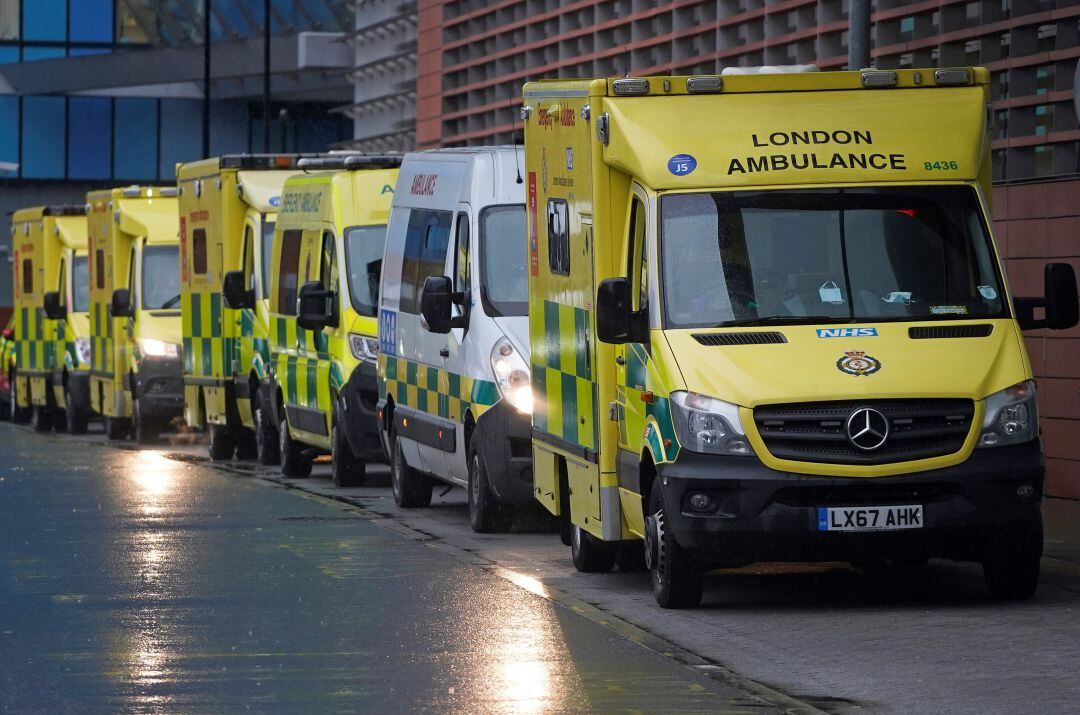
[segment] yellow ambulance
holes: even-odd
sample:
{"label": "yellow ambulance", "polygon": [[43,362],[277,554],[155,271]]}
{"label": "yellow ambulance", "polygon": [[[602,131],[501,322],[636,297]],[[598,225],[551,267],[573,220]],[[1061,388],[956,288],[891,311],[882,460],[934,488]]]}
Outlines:
{"label": "yellow ambulance", "polygon": [[299,155],[227,155],[176,166],[179,190],[184,394],[184,414],[188,426],[210,429],[209,453],[213,459],[256,458],[265,465],[278,463],[278,428],[272,417],[272,394],[259,389],[269,375],[269,327],[268,270],[273,248],[274,227],[285,180],[295,172]]}
{"label": "yellow ambulance", "polygon": [[16,211],[13,215],[15,332],[19,367],[15,387],[18,405],[32,410],[32,425],[39,431],[68,429],[74,433],[84,433],[90,415],[88,397],[89,346],[88,335],[86,261],[86,212],[84,206],[37,206]]}
{"label": "yellow ambulance", "polygon": [[632,78],[528,83],[524,89],[530,296],[535,496],[563,521],[576,568],[586,572],[648,564],[656,600],[666,608],[698,605],[706,570],[763,561],[921,562],[933,556],[982,562],[990,592],[999,597],[1027,598],[1036,588],[1042,544],[1040,504],[1044,472],[1032,374],[1020,330],[1075,326],[1078,309],[1075,276],[1068,264],[1047,265],[1045,298],[1011,298],[990,223],[989,73],[983,68]]}
{"label": "yellow ambulance", "polygon": [[363,479],[366,462],[385,459],[377,422],[377,323],[378,289],[390,207],[401,156],[342,154],[328,157],[300,159],[299,166],[310,174],[294,176],[286,181],[276,226],[270,283],[270,348],[273,378],[263,384],[274,396],[282,474],[299,478],[310,474],[313,456],[330,451],[335,485],[351,486]]}
{"label": "yellow ambulance", "polygon": [[91,369],[90,394],[93,410],[104,418],[108,438],[122,439],[132,432],[139,443],[152,442],[169,422],[182,414],[183,400],[180,347],[181,331],[177,188],[134,186],[92,192],[87,195],[90,272]]}

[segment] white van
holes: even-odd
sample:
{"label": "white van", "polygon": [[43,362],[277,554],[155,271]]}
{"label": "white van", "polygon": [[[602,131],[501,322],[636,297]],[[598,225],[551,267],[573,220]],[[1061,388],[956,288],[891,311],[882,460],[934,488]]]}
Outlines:
{"label": "white van", "polygon": [[512,519],[514,506],[532,503],[531,419],[532,399],[529,370],[527,245],[523,149],[509,146],[435,150],[406,154],[401,167],[393,199],[379,293],[379,411],[381,432],[390,458],[395,502],[404,507],[428,506],[435,480],[467,488],[472,529],[483,532],[507,529]]}

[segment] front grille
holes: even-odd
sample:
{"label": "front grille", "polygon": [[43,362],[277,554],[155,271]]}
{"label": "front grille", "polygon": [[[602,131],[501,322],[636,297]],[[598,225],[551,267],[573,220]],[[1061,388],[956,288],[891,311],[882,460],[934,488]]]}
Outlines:
{"label": "front grille", "polygon": [[766,331],[764,332],[720,333],[696,333],[691,336],[702,345],[713,346],[724,346],[766,344],[780,344],[787,343],[786,336],[782,333],[774,331]]}
{"label": "front grille", "polygon": [[[874,465],[909,461],[951,454],[960,450],[971,428],[974,411],[974,401],[962,399],[893,399],[887,400],[844,401],[763,405],[754,409],[755,424],[767,449],[776,458],[806,462],[841,464]],[[847,434],[847,422],[852,413],[863,406],[875,409],[884,415],[889,424],[889,434],[885,444],[873,451],[865,451],[850,443]]]}
{"label": "front grille", "polygon": [[909,338],[914,339],[938,339],[987,337],[993,333],[993,324],[953,324],[955,325],[931,326],[915,326],[909,328]]}

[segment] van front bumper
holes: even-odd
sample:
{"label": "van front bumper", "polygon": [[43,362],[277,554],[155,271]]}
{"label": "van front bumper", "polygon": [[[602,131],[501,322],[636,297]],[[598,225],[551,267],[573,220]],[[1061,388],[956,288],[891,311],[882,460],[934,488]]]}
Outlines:
{"label": "van front bumper", "polygon": [[[804,475],[771,470],[755,457],[727,457],[698,454],[683,450],[676,462],[658,466],[665,502],[669,507],[665,527],[671,530],[677,542],[705,566],[734,566],[766,561],[856,561],[917,560],[935,557],[977,562],[1023,542],[1038,530],[1045,465],[1039,440],[1022,445],[975,450],[968,460],[952,467],[898,476],[871,478],[838,478]],[[828,507],[890,506],[922,505],[924,527],[891,531],[830,532],[818,530],[818,508]],[[707,492],[719,506],[712,513],[700,513],[690,508],[689,499],[694,492]]]}
{"label": "van front bumper", "polygon": [[500,400],[480,415],[474,429],[474,437],[478,439],[478,448],[483,459],[491,491],[498,502],[513,505],[525,505],[533,502],[533,469],[531,451],[531,417],[520,412],[510,406],[506,400]]}
{"label": "van front bumper", "polygon": [[356,457],[365,461],[387,462],[379,432],[377,405],[378,397],[377,368],[375,362],[362,362],[353,371],[348,381],[342,388],[340,395],[344,408],[339,414],[343,416],[343,420],[347,441],[353,453]]}
{"label": "van front bumper", "polygon": [[181,359],[177,358],[144,357],[138,365],[138,371],[134,374],[135,386],[134,394],[140,401],[140,412],[145,417],[158,420],[170,420],[183,414],[184,402],[184,388]]}

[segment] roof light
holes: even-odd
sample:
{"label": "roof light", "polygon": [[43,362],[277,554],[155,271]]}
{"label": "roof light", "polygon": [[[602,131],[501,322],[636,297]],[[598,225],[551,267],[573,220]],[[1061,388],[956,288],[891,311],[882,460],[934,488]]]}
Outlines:
{"label": "roof light", "polygon": [[126,198],[137,198],[141,196],[142,191],[140,187],[136,186],[131,186],[123,189],[122,196]]}
{"label": "roof light", "polygon": [[165,197],[175,197],[179,196],[179,188],[174,186],[172,187],[165,187],[160,189],[159,192],[160,196]]}
{"label": "roof light", "polygon": [[882,71],[870,70],[861,72],[861,83],[864,88],[887,88],[896,87],[898,80],[897,73],[892,71]]}
{"label": "roof light", "polygon": [[643,95],[649,93],[649,83],[648,79],[640,78],[626,78],[613,81],[612,86],[613,93],[620,96],[633,95]]}
{"label": "roof light", "polygon": [[934,76],[936,84],[941,85],[967,85],[971,83],[971,75],[969,69],[940,69],[935,71]]}
{"label": "roof light", "polygon": [[689,77],[686,81],[686,91],[689,93],[713,93],[722,91],[723,87],[723,80],[717,76],[698,76],[694,77]]}
{"label": "roof light", "polygon": [[793,64],[789,65],[769,65],[741,67],[735,66],[722,68],[721,75],[749,75],[772,74],[793,74],[813,72],[817,72],[821,70],[816,64]]}

